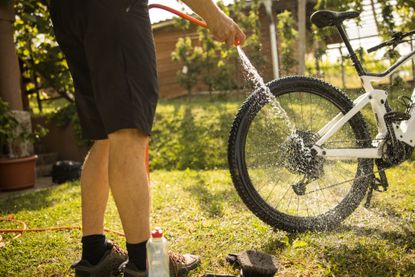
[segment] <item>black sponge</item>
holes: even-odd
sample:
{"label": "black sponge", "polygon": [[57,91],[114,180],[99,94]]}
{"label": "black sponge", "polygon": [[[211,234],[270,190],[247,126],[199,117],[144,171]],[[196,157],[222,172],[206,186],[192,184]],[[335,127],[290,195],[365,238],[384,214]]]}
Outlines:
{"label": "black sponge", "polygon": [[233,261],[239,265],[242,269],[242,276],[247,277],[267,277],[274,276],[278,269],[278,263],[277,259],[273,256],[264,253],[251,250],[246,250],[248,251],[243,251],[237,254],[230,254],[227,258],[228,261],[232,263]]}

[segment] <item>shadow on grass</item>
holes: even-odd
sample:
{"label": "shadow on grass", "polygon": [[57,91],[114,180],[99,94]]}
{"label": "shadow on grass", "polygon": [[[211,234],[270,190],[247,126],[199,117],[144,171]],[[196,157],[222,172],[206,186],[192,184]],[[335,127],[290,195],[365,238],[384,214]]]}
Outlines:
{"label": "shadow on grass", "polygon": [[390,253],[380,248],[377,244],[365,243],[360,243],[352,245],[343,244],[333,247],[325,247],[321,249],[320,255],[320,262],[328,271],[332,276],[413,276],[415,273],[415,264],[409,259],[404,260],[402,259],[394,253]]}
{"label": "shadow on grass", "polygon": [[411,249],[415,249],[415,230],[412,225],[415,223],[413,220],[403,219],[399,213],[389,208],[384,207],[380,210],[377,208],[371,208],[367,210],[373,215],[370,221],[380,227],[358,226],[351,224],[346,225],[342,224],[336,230],[341,232],[344,231],[353,231],[356,236],[365,237],[374,237],[389,241],[393,244]]}
{"label": "shadow on grass", "polygon": [[195,184],[185,189],[192,194],[192,196],[197,199],[202,210],[206,212],[209,217],[222,217],[224,214],[225,204],[231,206],[235,209],[239,209],[242,208],[242,204],[239,200],[236,193],[231,186],[225,189],[212,192],[207,188],[209,185],[199,173],[194,177]]}
{"label": "shadow on grass", "polygon": [[396,231],[387,231],[380,228],[367,227],[355,226],[342,226],[337,229],[338,232],[343,232],[352,231],[355,235],[359,237],[376,238],[387,241],[393,245],[401,246],[409,250],[415,250],[415,234],[409,230],[404,226],[399,226],[402,230],[402,232]]}
{"label": "shadow on grass", "polygon": [[[348,225],[343,224],[331,232],[338,233],[353,232],[353,235],[357,237],[357,241],[344,242],[334,246],[322,246],[319,255],[322,265],[329,270],[330,274],[342,276],[415,276],[415,263],[412,259],[415,248],[415,233],[408,223],[392,216],[386,212],[382,217],[390,222],[395,228],[388,227],[389,230],[385,230],[383,226],[375,227]],[[403,255],[400,251],[403,251],[409,255]],[[401,248],[401,250],[396,249]]]}
{"label": "shadow on grass", "polygon": [[[298,238],[300,234],[298,233],[286,233],[286,236],[285,236],[287,240],[285,241],[280,238],[276,238],[265,242],[261,245],[260,249],[266,253],[276,253],[281,251],[286,248],[290,247],[293,241],[294,241]],[[276,231],[275,229],[274,232]]]}
{"label": "shadow on grass", "polygon": [[201,147],[200,142],[201,126],[197,126],[193,113],[192,108],[189,104],[184,108],[184,112],[180,127],[180,131],[178,140],[178,144],[183,146],[180,155],[180,159],[177,166],[181,169],[190,168],[195,168],[199,169],[203,168],[206,164],[207,154]]}
{"label": "shadow on grass", "polygon": [[[52,206],[57,202],[61,200],[61,195],[56,190],[62,190],[62,194],[66,192],[67,187],[66,185],[64,190],[62,186],[56,186],[49,188],[36,191],[24,193],[15,195],[11,195],[5,198],[0,199],[0,215],[14,214],[20,211],[26,210],[31,211],[40,210]],[[69,185],[70,187],[77,186],[77,183],[70,183]]]}
{"label": "shadow on grass", "polygon": [[[409,234],[396,231],[386,231],[379,228],[375,228],[352,226],[341,226],[333,231],[317,233],[312,232],[307,234],[318,237],[318,245],[310,244],[306,252],[309,250],[311,255],[316,254],[319,266],[325,270],[324,276],[411,276],[415,276],[415,264],[412,253],[415,253],[415,238],[414,234]],[[260,249],[266,253],[274,254],[279,253],[287,249],[289,252],[294,250],[293,242],[297,239],[302,239],[303,234],[297,233],[287,233],[286,240],[280,238],[276,238],[268,241],[261,245]],[[328,235],[338,234],[339,239],[343,235],[341,234],[350,231],[358,238],[351,240],[341,240],[337,243],[326,243],[324,237]],[[299,250],[301,256],[301,250]]]}

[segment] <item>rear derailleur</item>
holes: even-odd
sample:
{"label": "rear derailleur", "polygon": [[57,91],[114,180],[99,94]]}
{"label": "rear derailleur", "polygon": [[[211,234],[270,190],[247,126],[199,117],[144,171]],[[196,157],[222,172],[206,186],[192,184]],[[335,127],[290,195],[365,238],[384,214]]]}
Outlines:
{"label": "rear derailleur", "polygon": [[312,177],[304,176],[302,180],[299,181],[291,186],[296,195],[301,196],[305,195],[306,193],[306,186],[310,183],[316,179],[317,179],[316,177]]}

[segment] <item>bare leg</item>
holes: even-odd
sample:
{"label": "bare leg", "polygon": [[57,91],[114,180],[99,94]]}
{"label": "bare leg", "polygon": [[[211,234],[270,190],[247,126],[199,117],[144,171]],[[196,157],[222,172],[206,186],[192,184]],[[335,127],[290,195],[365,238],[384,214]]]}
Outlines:
{"label": "bare leg", "polygon": [[104,216],[108,198],[109,191],[108,178],[108,166],[109,144],[109,140],[97,140],[93,145],[85,160],[81,176],[82,211],[82,228],[83,236],[86,236],[96,234],[104,234]]}
{"label": "bare leg", "polygon": [[127,242],[133,244],[142,242],[146,240],[150,237],[150,224],[149,220],[150,214],[150,194],[145,164],[145,148],[149,138],[135,129],[123,129],[110,134],[109,135],[110,146],[109,151],[109,184],[119,212]]}

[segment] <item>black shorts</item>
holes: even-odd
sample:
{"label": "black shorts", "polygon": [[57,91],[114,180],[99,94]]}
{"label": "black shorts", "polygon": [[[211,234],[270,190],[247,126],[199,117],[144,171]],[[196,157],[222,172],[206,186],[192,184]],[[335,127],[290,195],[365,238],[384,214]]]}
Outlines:
{"label": "black shorts", "polygon": [[106,139],[108,134],[121,129],[130,128],[136,128],[145,134],[150,135],[159,93],[157,77],[154,43],[146,0],[52,0],[50,9],[56,37],[60,47],[65,55],[75,86],[75,101],[83,133],[86,138],[97,140]]}

